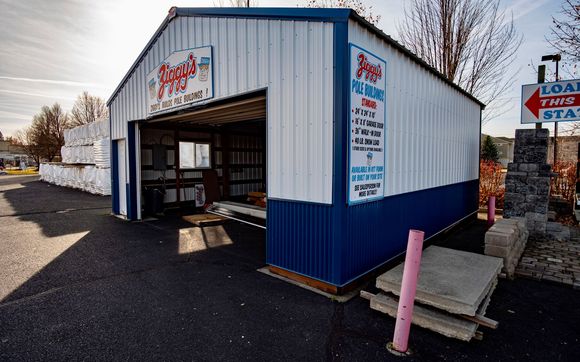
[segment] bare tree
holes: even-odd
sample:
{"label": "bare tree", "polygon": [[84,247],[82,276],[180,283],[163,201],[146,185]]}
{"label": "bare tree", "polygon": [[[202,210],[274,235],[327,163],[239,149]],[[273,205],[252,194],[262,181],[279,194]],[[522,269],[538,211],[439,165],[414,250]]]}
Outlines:
{"label": "bare tree", "polygon": [[522,42],[522,37],[517,34],[512,18],[506,16],[505,12],[499,9],[499,0],[412,0],[410,8],[405,8],[404,19],[398,26],[399,36],[404,45],[439,71],[446,77],[488,105],[483,115],[483,124],[509,110],[510,99],[500,98],[510,87],[516,74],[508,74],[506,70]]}
{"label": "bare tree", "polygon": [[53,161],[55,157],[59,155],[61,147],[64,145],[64,130],[71,127],[68,115],[64,112],[59,104],[55,103],[52,107],[44,106],[41,108],[41,112],[35,115],[30,126],[17,132],[17,141],[24,147],[27,154],[31,157],[38,163],[43,160]]}
{"label": "bare tree", "polygon": [[[562,59],[559,63],[559,71],[558,78],[559,80],[568,79],[577,79],[580,73],[580,69],[579,65],[567,59]],[[547,67],[545,71],[545,82],[552,82],[556,81],[555,71],[555,67]],[[538,64],[531,58],[527,65],[530,70],[530,73],[537,76],[538,72]]]}
{"label": "bare tree", "polygon": [[[552,17],[552,21],[551,34],[546,39],[550,45],[563,55],[562,61],[559,62],[560,69],[558,78],[562,79],[562,74],[569,79],[576,79],[580,73],[579,63],[580,61],[580,1],[566,0],[563,4],[558,17]],[[580,122],[565,122],[560,125],[562,128],[559,134],[562,135],[574,136],[580,134]],[[547,70],[546,79],[556,80],[553,71]],[[536,68],[532,61],[530,65],[535,72]]]}
{"label": "bare tree", "polygon": [[372,24],[377,25],[382,16],[373,14],[373,7],[365,5],[363,0],[307,0],[306,6],[310,8],[350,8],[356,11],[360,15]]}
{"label": "bare tree", "polygon": [[561,10],[559,18],[552,17],[553,26],[551,28],[551,33],[547,40],[554,48],[574,62],[580,61],[580,1],[565,0]]}
{"label": "bare tree", "polygon": [[39,165],[42,158],[42,153],[39,145],[35,143],[32,127],[27,127],[17,131],[14,137],[15,142],[13,143],[21,147],[28,156],[33,159],[36,164]]}
{"label": "bare tree", "polygon": [[108,110],[106,104],[101,98],[91,95],[86,91],[79,95],[73,106],[71,113],[71,122],[72,126],[78,126],[83,125],[97,121],[108,119]]}

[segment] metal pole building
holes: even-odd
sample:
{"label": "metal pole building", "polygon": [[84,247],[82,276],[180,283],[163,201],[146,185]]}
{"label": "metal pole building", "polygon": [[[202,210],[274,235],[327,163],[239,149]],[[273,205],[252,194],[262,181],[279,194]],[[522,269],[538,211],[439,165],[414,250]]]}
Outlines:
{"label": "metal pole building", "polygon": [[[427,240],[455,224],[475,215],[478,209],[480,120],[483,104],[350,9],[256,8],[173,8],[108,100],[112,136],[113,212],[133,221],[142,218],[145,188],[161,177],[168,180],[164,203],[177,203],[175,188],[189,201],[205,170],[171,165],[177,152],[184,159],[180,144],[188,140],[211,150],[210,168],[217,178],[221,197],[233,200],[266,184],[267,202],[266,262],[273,271],[300,278],[336,294],[346,290],[353,282],[405,252],[408,229],[423,229]],[[151,166],[152,145],[159,143],[168,149],[168,170],[158,171]]]}

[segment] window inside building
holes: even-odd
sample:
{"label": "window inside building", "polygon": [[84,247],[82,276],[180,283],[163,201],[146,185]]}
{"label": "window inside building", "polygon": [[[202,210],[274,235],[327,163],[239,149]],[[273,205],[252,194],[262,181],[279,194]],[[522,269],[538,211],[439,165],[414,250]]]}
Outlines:
{"label": "window inside building", "polygon": [[181,169],[206,169],[211,167],[210,159],[210,143],[205,143],[185,142],[179,141],[179,164]]}

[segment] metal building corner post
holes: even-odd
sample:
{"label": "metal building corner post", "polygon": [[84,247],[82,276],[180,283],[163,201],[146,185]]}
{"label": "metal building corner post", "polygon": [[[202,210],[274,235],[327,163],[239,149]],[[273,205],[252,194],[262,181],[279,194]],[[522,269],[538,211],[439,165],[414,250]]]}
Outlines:
{"label": "metal building corner post", "polygon": [[344,245],[343,241],[347,202],[346,196],[347,160],[348,105],[348,51],[348,19],[334,22],[333,33],[333,40],[334,88],[333,92],[334,112],[333,151],[333,183],[332,202],[333,206],[332,217],[333,228],[332,243],[332,269],[330,281],[338,285],[342,284],[343,274],[342,264]]}
{"label": "metal building corner post", "polygon": [[389,343],[389,349],[393,348],[395,352],[403,353],[407,353],[408,349],[408,341],[413,313],[414,301],[416,293],[416,289],[419,276],[420,266],[424,236],[424,232],[419,230],[410,230],[409,232],[407,248],[405,260],[396,320],[394,335],[392,345]]}
{"label": "metal building corner post", "polygon": [[114,215],[119,215],[120,211],[119,198],[119,176],[118,153],[118,140],[111,140],[111,176],[112,180],[111,184],[112,204],[112,211]]}
{"label": "metal building corner post", "polygon": [[181,201],[181,189],[180,184],[181,178],[180,171],[181,173],[180,166],[180,160],[179,133],[179,129],[175,127],[174,132],[174,166],[176,178],[176,201],[179,205]]}
{"label": "metal building corner post", "polygon": [[138,220],[138,213],[137,208],[141,206],[137,202],[137,166],[136,146],[137,148],[136,139],[136,128],[138,127],[138,123],[134,121],[128,123],[127,145],[128,157],[128,161],[127,165],[128,167],[127,204],[127,218],[130,220]]}

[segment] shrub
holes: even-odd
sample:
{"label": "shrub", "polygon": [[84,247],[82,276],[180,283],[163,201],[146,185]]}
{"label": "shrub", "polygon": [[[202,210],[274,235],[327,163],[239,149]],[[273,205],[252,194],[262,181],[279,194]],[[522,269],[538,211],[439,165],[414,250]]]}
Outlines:
{"label": "shrub", "polygon": [[486,206],[490,196],[496,196],[496,208],[503,209],[505,190],[504,177],[501,164],[488,160],[480,160],[480,179],[479,206]]}
{"label": "shrub", "polygon": [[574,202],[575,189],[577,180],[576,175],[576,163],[572,161],[566,161],[558,160],[552,169],[558,176],[551,178],[551,195],[560,195],[572,205]]}

